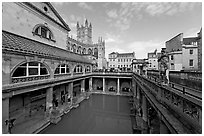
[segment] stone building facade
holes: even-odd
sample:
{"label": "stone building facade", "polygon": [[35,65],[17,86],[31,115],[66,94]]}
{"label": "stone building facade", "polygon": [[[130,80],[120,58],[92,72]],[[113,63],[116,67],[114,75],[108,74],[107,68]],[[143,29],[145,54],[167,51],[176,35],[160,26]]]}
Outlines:
{"label": "stone building facade", "polygon": [[[86,88],[91,88],[88,83],[92,84],[91,78],[82,78],[82,77],[91,73],[94,65],[93,61],[80,54],[73,53],[67,50],[67,39],[69,36],[70,29],[69,27],[50,3],[46,2],[36,2],[32,3],[28,2],[17,2],[13,3],[9,2],[4,2],[2,5],[2,110],[2,133],[9,133],[9,128],[5,121],[12,119],[16,119],[15,124],[17,126],[28,120],[32,117],[38,122],[46,121],[51,109],[53,109],[54,101],[57,101],[60,106],[68,102],[72,103],[73,98],[78,96],[85,91],[85,81],[86,83]],[[13,131],[17,132],[14,127]]]}
{"label": "stone building facade", "polygon": [[158,59],[157,50],[156,50],[153,52],[148,53],[148,70],[158,70]]}
{"label": "stone building facade", "polygon": [[132,68],[131,63],[132,65],[132,60],[135,59],[135,55],[134,51],[133,53],[123,53],[113,52],[109,54],[109,68],[111,68],[123,70],[131,69]]}
{"label": "stone building facade", "polygon": [[74,39],[68,36],[67,39],[67,50],[74,53],[83,55],[84,56],[90,55],[94,56],[94,60],[92,61],[96,62],[96,68],[101,69],[106,68],[105,50],[105,40],[101,39],[103,38],[101,37],[98,38],[98,43],[94,43],[93,45],[92,38],[92,27],[91,22],[89,25],[88,23],[87,19],[85,22],[85,26],[81,25],[81,27],[80,28],[78,21],[76,26],[77,30],[77,39]]}
{"label": "stone building facade", "polygon": [[199,58],[200,49],[199,48],[200,43],[199,40],[199,36],[197,37],[193,37],[183,38],[183,33],[180,33],[166,42],[166,52],[168,53],[169,59],[169,66],[170,70],[174,70],[178,71],[180,70],[193,71],[197,71],[199,70],[198,65],[200,64],[199,61],[201,57]]}

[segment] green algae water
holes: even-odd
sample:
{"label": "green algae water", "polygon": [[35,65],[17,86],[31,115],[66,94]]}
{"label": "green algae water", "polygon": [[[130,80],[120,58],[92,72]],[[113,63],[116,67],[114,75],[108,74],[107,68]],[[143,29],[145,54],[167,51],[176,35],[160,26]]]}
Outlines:
{"label": "green algae water", "polygon": [[129,97],[123,96],[118,96],[102,95],[92,94],[89,99],[82,102],[81,102],[79,107],[75,109],[73,109],[67,114],[63,116],[61,121],[58,124],[54,125],[53,124],[49,126],[40,133],[45,134],[131,134],[132,132],[130,113],[130,106],[128,103]]}

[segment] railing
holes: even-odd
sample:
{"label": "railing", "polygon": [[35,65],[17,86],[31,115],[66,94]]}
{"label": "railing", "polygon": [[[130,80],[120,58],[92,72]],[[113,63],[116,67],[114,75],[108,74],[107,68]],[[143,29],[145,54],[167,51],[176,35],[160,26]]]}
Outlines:
{"label": "railing", "polygon": [[101,74],[105,74],[116,75],[122,75],[120,74],[125,75],[131,75],[133,73],[131,72],[109,72],[105,71],[107,72],[103,71],[93,71],[93,73]]}
{"label": "railing", "polygon": [[67,76],[71,76],[71,73],[66,73],[68,74],[56,74],[55,73],[54,78],[57,78]]}
{"label": "railing", "polygon": [[[170,71],[169,74],[169,79],[171,84],[174,84],[177,85],[175,84],[179,85],[177,84],[184,86],[194,89],[201,91],[202,91],[202,73],[200,72],[192,72],[176,71]],[[160,78],[159,71],[157,70],[148,70],[147,73],[148,77],[151,77],[153,80],[158,81]]]}
{"label": "railing", "polygon": [[37,80],[47,79],[51,76],[49,75],[39,75],[41,76],[36,76],[22,77],[12,77],[12,83],[16,83],[25,82]]}
{"label": "railing", "polygon": [[139,75],[135,73],[134,76],[133,76],[137,83],[138,83],[147,90],[146,93],[149,93],[153,95],[156,100],[173,114],[177,118],[182,122],[185,127],[186,125],[185,121],[186,122],[187,120],[188,124],[192,124],[189,126],[187,124],[188,129],[196,132],[193,133],[201,133],[202,117],[202,96],[201,94],[200,99],[197,99],[194,97],[189,96],[187,93],[176,91],[167,86],[163,86],[154,81]]}

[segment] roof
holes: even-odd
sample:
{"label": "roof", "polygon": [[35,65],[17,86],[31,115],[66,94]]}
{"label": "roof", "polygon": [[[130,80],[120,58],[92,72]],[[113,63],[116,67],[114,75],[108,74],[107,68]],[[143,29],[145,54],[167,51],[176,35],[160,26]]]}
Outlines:
{"label": "roof", "polygon": [[118,56],[134,56],[134,53],[118,53]]}
{"label": "roof", "polygon": [[50,7],[53,12],[61,22],[63,25],[62,25],[54,19],[40,10],[40,9],[35,6],[30,2],[23,2],[24,4],[34,9],[48,18],[56,23],[61,26],[68,31],[72,31],[71,30],[69,27],[62,18],[51,4],[52,3],[47,2],[43,2],[46,4]]}
{"label": "roof", "polygon": [[187,45],[191,45],[193,43],[191,42],[196,42],[197,41],[197,37],[192,37],[188,38],[183,38],[183,44]]}
{"label": "roof", "polygon": [[113,52],[108,55],[114,54],[117,54],[117,52]]}
{"label": "roof", "polygon": [[56,47],[30,39],[5,31],[2,31],[2,50],[4,50],[16,52],[32,54],[48,57],[52,57],[56,58],[63,59],[70,61],[80,62],[85,63],[92,63],[92,61],[86,58],[81,55],[70,52],[64,49],[63,49]]}

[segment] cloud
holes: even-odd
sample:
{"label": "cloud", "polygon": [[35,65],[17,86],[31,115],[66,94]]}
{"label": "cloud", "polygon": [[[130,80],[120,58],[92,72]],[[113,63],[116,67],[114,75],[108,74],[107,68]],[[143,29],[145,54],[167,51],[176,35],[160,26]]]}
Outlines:
{"label": "cloud", "polygon": [[163,3],[150,3],[146,6],[145,11],[147,13],[152,16],[169,15],[171,16],[179,13],[184,12],[188,10],[192,10],[196,5],[195,3],[189,2],[180,2],[176,3],[170,2],[172,3],[168,2],[169,3],[165,2],[161,2]]}
{"label": "cloud", "polygon": [[106,33],[105,36],[105,42],[108,43],[112,43],[117,44],[125,42],[124,41],[120,39],[120,35],[116,35],[108,33]]}
{"label": "cloud", "polygon": [[89,10],[93,10],[93,7],[84,2],[80,2],[79,4],[78,2],[78,6],[85,9]]}
{"label": "cloud", "polygon": [[184,37],[196,37],[198,32],[200,31],[200,28],[192,28],[183,33],[185,35],[182,37],[186,38]]}
{"label": "cloud", "polygon": [[117,12],[114,8],[113,10],[107,11],[108,16],[111,18],[117,18],[118,16]]}
{"label": "cloud", "polygon": [[52,2],[52,4],[54,4],[56,6],[61,6],[65,4],[65,2]]}
{"label": "cloud", "polygon": [[156,40],[151,40],[149,41],[135,41],[128,44],[126,44],[126,47],[125,45],[127,52],[129,49],[129,53],[130,52],[134,51],[136,56],[136,58],[147,58],[147,53],[152,52],[156,49],[159,51],[161,50],[161,48],[165,47],[165,42]]}
{"label": "cloud", "polygon": [[[130,28],[130,26],[134,19],[134,23],[136,23],[143,18],[145,14],[155,17],[156,16],[160,16],[164,15],[167,16],[171,16],[179,13],[184,12],[188,10],[192,10],[194,9],[196,5],[200,4],[202,3],[183,2],[171,2],[173,3],[167,2],[156,2],[152,3],[148,2],[124,2],[120,3],[115,3],[117,6],[117,8],[111,8],[111,9],[106,11],[106,13],[108,17],[106,20],[111,25],[109,26],[114,27],[120,30],[120,31],[124,31]],[[107,7],[109,6],[107,5],[106,5]]]}

